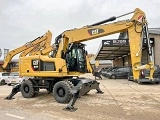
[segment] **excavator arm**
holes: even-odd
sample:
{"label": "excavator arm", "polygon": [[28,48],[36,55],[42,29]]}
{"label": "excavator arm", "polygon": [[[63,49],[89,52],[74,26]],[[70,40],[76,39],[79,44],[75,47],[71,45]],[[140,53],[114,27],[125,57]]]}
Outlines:
{"label": "excavator arm", "polygon": [[[35,55],[39,53],[41,51],[45,49],[49,50],[47,49],[51,47],[51,38],[46,40],[49,42],[44,41],[36,46],[30,53],[29,55],[32,56],[30,55]],[[49,55],[49,52],[44,53],[46,54],[42,54],[45,55]]]}
{"label": "excavator arm", "polygon": [[[86,73],[87,69],[86,57],[85,52],[85,46],[80,42],[91,40],[116,33],[124,32],[128,32],[129,36],[130,48],[132,64],[133,69],[134,79],[139,79],[139,72],[141,68],[141,55],[142,37],[143,39],[142,33],[147,23],[146,17],[144,12],[137,8],[135,11],[126,14],[128,14],[133,13],[134,13],[131,19],[127,20],[119,21],[107,24],[106,23],[106,22],[115,20],[115,19],[125,15],[127,15],[125,14],[117,17],[112,17],[103,21],[90,25],[85,26],[81,28],[73,29],[65,31],[63,33],[56,37],[54,45],[54,48],[51,46],[42,50],[38,51],[36,54],[41,55],[39,56],[29,57],[31,58],[40,59],[43,61],[51,61],[55,63],[56,69],[54,70],[54,74],[51,75],[55,77],[62,76],[60,77],[71,76],[78,76],[81,74]],[[34,72],[31,68],[29,64],[24,63],[28,61],[26,57],[21,57],[21,61],[25,62],[21,62],[20,68],[22,68],[21,71],[21,75],[24,76],[30,76],[31,74],[30,72]],[[52,51],[54,49],[54,53],[53,58],[48,59],[45,55],[45,53]],[[39,73],[36,73],[36,76],[43,76],[45,74],[43,71]],[[23,69],[21,66],[23,66],[26,65],[28,71],[31,71],[26,73],[26,69]],[[47,74],[48,77],[52,74]],[[61,64],[58,63],[61,61]]]}
{"label": "excavator arm", "polygon": [[[62,52],[66,53],[68,50],[68,46],[74,44],[75,44],[86,41],[101,37],[117,33],[126,32],[128,32],[129,38],[130,47],[131,59],[133,70],[134,79],[137,80],[139,79],[141,69],[151,69],[150,79],[153,79],[153,74],[152,74],[154,71],[154,64],[152,60],[153,60],[152,57],[154,56],[151,56],[151,62],[143,67],[141,64],[141,57],[143,36],[142,35],[143,33],[147,35],[148,36],[148,30],[147,26],[147,22],[145,13],[141,10],[137,8],[136,7],[135,11],[116,17],[112,17],[106,20],[90,25],[82,27],[83,28],[69,30],[65,31],[60,35],[59,36],[58,44],[56,58],[63,58],[62,56]],[[104,23],[115,20],[117,18],[118,18],[131,13],[135,13],[134,14],[131,19],[127,20],[119,21],[112,23],[108,24],[104,24]],[[148,42],[149,40],[149,37],[146,38]],[[148,46],[150,46],[149,41],[148,43]],[[151,51],[151,49],[148,50]]]}
{"label": "excavator arm", "polygon": [[[139,20],[141,17],[142,15],[145,19],[145,13],[139,9],[138,8],[133,12],[130,13],[134,13],[133,17],[129,20],[120,21],[108,24],[103,24],[106,22],[114,20],[117,18],[119,18],[119,16],[117,17],[112,17],[106,20],[90,25],[82,27],[83,28],[68,30],[63,32],[61,35],[62,36],[60,40],[59,41],[59,48],[56,57],[61,57],[61,50],[63,50],[65,51],[68,45],[68,44],[73,43],[78,43],[87,41],[93,39],[102,37],[113,34],[123,32],[128,31],[129,28],[134,28],[135,24],[139,24],[141,25],[137,26],[137,29],[142,29],[144,23],[140,23]],[[143,30],[138,30],[141,31]],[[133,34],[136,35],[138,34]],[[146,20],[145,22],[147,22]]]}
{"label": "excavator arm", "polygon": [[[19,57],[23,57],[27,55],[31,56],[34,55],[38,54],[39,52],[45,49],[47,49],[51,47],[50,45],[51,41],[51,39],[47,39],[48,42],[44,41],[43,41],[38,44],[34,46],[29,48],[30,49],[27,49],[21,53]],[[48,54],[47,52],[46,54]],[[48,46],[49,46],[49,47],[48,48]]]}
{"label": "excavator arm", "polygon": [[45,41],[46,47],[49,47],[50,45],[51,40],[52,36],[52,34],[49,30],[46,34],[40,37],[39,37],[32,41],[28,42],[24,45],[9,52],[6,57],[4,61],[4,63],[2,67],[4,69],[6,69],[8,64],[12,59],[14,56],[22,52],[22,55],[21,53],[20,57],[25,56],[31,51],[35,48],[35,46]]}

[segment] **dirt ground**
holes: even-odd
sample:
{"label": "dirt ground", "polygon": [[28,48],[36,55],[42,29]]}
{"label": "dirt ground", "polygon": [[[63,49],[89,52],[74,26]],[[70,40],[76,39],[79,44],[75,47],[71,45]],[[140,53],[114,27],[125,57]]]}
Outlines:
{"label": "dirt ground", "polygon": [[[52,94],[48,94],[46,90],[41,90],[38,96],[34,98],[27,99],[22,97],[21,92],[15,95],[13,100],[3,100],[10,92],[13,87],[5,85],[0,87],[0,120],[17,120],[21,119],[30,120],[160,120],[160,85],[154,84],[144,84],[140,85],[134,82],[123,79],[118,79],[116,80],[103,78],[102,80],[98,80],[100,83],[100,87],[105,94],[95,94],[96,90],[92,90],[86,95],[78,99],[75,105],[75,108],[79,108],[74,112],[72,112],[61,110],[67,106],[67,104],[63,104],[57,103],[54,99]],[[95,78],[90,74],[86,74],[83,76],[90,78]]]}

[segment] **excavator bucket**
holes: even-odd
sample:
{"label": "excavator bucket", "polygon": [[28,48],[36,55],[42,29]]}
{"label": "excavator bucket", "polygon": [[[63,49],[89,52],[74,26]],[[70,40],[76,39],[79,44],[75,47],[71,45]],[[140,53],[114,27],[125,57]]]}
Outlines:
{"label": "excavator bucket", "polygon": [[66,108],[63,109],[69,111],[74,111],[77,109],[72,106],[75,104],[75,103],[77,99],[86,94],[91,90],[94,89],[98,90],[97,91],[97,93],[102,94],[104,93],[100,90],[99,85],[100,83],[95,80],[84,78],[81,79],[81,78],[77,79],[72,79],[72,83],[78,84],[77,85],[73,87],[70,91],[71,92],[73,96]]}

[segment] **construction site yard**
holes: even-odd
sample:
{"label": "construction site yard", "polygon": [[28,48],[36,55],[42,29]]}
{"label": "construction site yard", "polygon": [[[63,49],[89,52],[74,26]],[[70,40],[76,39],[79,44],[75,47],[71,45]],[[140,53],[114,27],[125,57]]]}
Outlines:
{"label": "construction site yard", "polygon": [[[13,97],[16,99],[8,100],[3,99],[12,91],[12,86],[5,85],[0,87],[0,120],[18,120],[22,119],[29,120],[160,120],[160,84],[144,84],[140,85],[137,83],[123,79],[115,79],[117,80],[104,78],[101,80],[96,80],[100,82],[100,87],[104,94],[97,94],[95,90],[90,91],[87,95],[83,96],[77,100],[74,106],[77,110],[73,112],[63,110],[68,104],[63,104],[57,103],[53,97],[52,93],[48,94],[46,90],[41,90],[38,96],[29,99],[23,98],[20,92]],[[90,74],[86,74],[82,76],[93,79],[95,78]]]}

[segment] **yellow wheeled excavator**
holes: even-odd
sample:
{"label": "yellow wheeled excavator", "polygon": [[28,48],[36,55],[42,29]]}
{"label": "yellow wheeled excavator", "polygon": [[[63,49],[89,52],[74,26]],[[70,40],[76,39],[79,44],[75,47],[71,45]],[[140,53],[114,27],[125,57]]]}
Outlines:
{"label": "yellow wheeled excavator", "polygon": [[[137,7],[134,11],[117,17],[112,17],[108,19],[98,22],[94,24],[88,25],[81,28],[73,29],[64,31],[64,32],[57,36],[55,40],[53,54],[50,56],[43,54],[43,50],[38,53],[40,54],[35,55],[27,56],[19,58],[19,71],[21,76],[32,76],[33,78],[26,80],[20,84],[14,87],[14,88],[9,96],[7,96],[7,99],[11,99],[16,92],[21,91],[23,97],[28,98],[32,98],[38,93],[39,89],[46,89],[51,92],[53,92],[53,95],[56,101],[60,103],[70,103],[66,108],[67,110],[71,110],[74,108],[73,106],[76,101],[78,97],[80,97],[85,94],[92,89],[96,89],[98,93],[103,93],[99,87],[99,82],[90,79],[84,78],[83,79],[76,77],[81,74],[85,74],[87,71],[87,64],[86,59],[87,53],[85,49],[85,45],[82,42],[105,36],[110,35],[115,33],[128,32],[130,48],[131,60],[133,72],[134,80],[139,82],[140,70],[143,69],[150,69],[150,77],[147,79],[151,81],[157,81],[153,77],[154,68],[153,53],[150,45],[150,41],[148,33],[148,28],[146,16],[144,12]],[[141,66],[141,56],[142,50],[143,34],[145,34],[148,45],[148,49],[150,58],[151,58],[151,62],[145,65]],[[133,13],[133,15],[131,19],[109,23],[106,23],[116,20],[117,18]]]}

